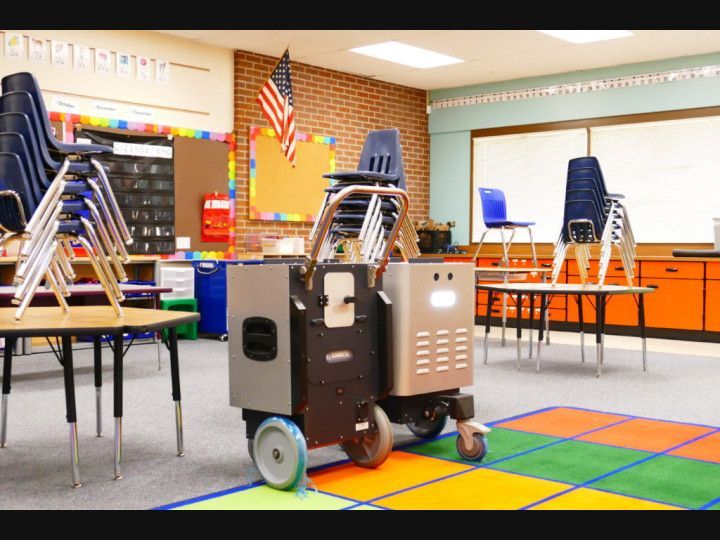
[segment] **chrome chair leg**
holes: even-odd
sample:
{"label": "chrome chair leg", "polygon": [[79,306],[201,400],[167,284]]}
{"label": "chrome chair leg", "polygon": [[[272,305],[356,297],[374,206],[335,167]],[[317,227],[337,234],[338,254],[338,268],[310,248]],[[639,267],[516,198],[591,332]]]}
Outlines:
{"label": "chrome chair leg", "polygon": [[85,218],[81,216],[80,220],[84,227],[89,241],[94,248],[97,255],[97,258],[107,277],[112,291],[119,301],[124,301],[124,295],[120,289],[108,262],[94,228],[90,222]]}
{"label": "chrome chair leg", "polygon": [[90,161],[97,171],[105,192],[106,192],[108,201],[113,212],[115,214],[120,231],[127,245],[132,244],[132,238],[125,222],[122,216],[122,214],[102,165],[96,160],[96,159],[92,158]]}
{"label": "chrome chair leg", "polygon": [[111,261],[116,271],[116,276],[119,281],[127,281],[128,279],[119,257],[105,225],[101,220],[99,212],[93,203],[87,200],[86,199],[85,203],[94,219],[99,236],[103,243]]}
{"label": "chrome chair leg", "polygon": [[88,180],[88,183],[93,191],[98,202],[101,211],[107,223],[107,227],[114,240],[118,252],[124,263],[129,261],[129,255],[126,248],[120,233],[107,205],[107,204],[97,184],[92,180]]}
{"label": "chrome chair leg", "polygon": [[101,283],[111,306],[118,317],[122,316],[123,312],[118,300],[113,291],[101,265],[97,259],[90,243],[84,238],[78,235],[76,239],[82,246],[87,251],[89,259],[97,276]]}

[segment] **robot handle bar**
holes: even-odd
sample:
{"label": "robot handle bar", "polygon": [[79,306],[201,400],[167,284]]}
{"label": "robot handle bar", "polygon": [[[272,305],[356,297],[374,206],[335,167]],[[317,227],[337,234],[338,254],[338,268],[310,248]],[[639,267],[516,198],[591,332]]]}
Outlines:
{"label": "robot handle bar", "polygon": [[404,190],[391,187],[352,185],[341,190],[331,200],[323,213],[322,220],[317,230],[317,234],[310,255],[310,262],[304,276],[306,284],[310,284],[317,262],[318,256],[328,233],[336,211],[344,199],[351,195],[359,194],[389,196],[395,197],[401,203],[398,217],[391,231],[376,273],[378,277],[382,274],[386,266],[402,225],[407,215],[409,207],[409,197]]}

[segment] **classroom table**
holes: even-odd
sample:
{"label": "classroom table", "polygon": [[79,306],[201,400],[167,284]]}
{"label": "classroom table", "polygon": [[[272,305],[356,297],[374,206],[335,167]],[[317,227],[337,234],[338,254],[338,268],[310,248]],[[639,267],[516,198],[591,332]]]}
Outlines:
{"label": "classroom table", "polygon": [[[113,388],[115,428],[114,453],[115,460],[114,479],[121,479],[123,395],[123,358],[127,351],[123,343],[123,333],[141,333],[169,329],[166,343],[170,354],[172,396],[175,407],[177,454],[183,456],[183,434],[177,339],[177,326],[199,320],[199,313],[124,307],[122,317],[117,317],[110,306],[74,306],[67,313],[56,307],[29,307],[21,321],[15,321],[15,308],[0,308],[0,336],[6,339],[4,354],[1,409],[0,414],[0,447],[6,446],[8,401],[11,387],[11,377],[14,340],[24,337],[56,337],[60,339],[57,350],[53,349],[63,369],[66,407],[66,419],[69,425],[73,487],[81,487],[79,468],[78,443],[72,349],[72,336],[89,335],[99,341],[100,336],[113,335]],[[101,380],[101,357],[96,348],[94,364],[96,395],[100,396]],[[97,415],[98,434],[101,433],[100,407],[98,400]]]}
{"label": "classroom table", "polygon": [[[552,273],[552,268],[546,267],[509,267],[497,265],[488,267],[475,267],[476,285],[480,285],[476,280],[502,280],[503,283],[507,283],[527,280],[527,274],[540,274],[542,277],[542,282],[546,283],[548,274]],[[503,293],[502,318],[502,333],[501,344],[505,347],[506,338],[505,340],[507,316],[507,295]],[[546,344],[550,345],[549,318],[547,313],[545,318]],[[529,356],[532,357],[532,328],[530,338]]]}
{"label": "classroom table", "polygon": [[[523,296],[529,297],[530,310],[529,329],[533,328],[535,297],[540,295],[540,321],[544,319],[550,297],[557,294],[575,297],[579,310],[579,329],[581,336],[581,357],[584,362],[584,326],[582,310],[582,296],[595,296],[596,322],[596,376],[600,378],[604,355],[605,312],[608,296],[629,294],[637,295],[638,318],[642,348],[643,371],[647,371],[646,334],[644,304],[644,294],[651,293],[655,289],[648,287],[634,287],[614,285],[522,283],[504,283],[502,284],[478,284],[478,288],[488,291],[488,297],[484,349],[484,362],[487,363],[488,347],[488,335],[490,331],[490,318],[494,294],[514,295],[517,308],[517,366],[520,370],[521,356],[522,323],[521,310]],[[539,324],[538,346],[536,366],[536,371],[540,370],[541,346],[543,339],[543,325]]]}

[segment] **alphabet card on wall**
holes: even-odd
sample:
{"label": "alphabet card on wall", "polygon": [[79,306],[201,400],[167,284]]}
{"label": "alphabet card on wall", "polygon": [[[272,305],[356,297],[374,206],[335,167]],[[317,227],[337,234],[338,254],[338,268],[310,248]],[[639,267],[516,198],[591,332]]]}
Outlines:
{"label": "alphabet card on wall", "polygon": [[131,65],[130,54],[126,53],[122,53],[118,52],[116,55],[116,76],[124,78],[129,78],[131,74]]}
{"label": "alphabet card on wall", "polygon": [[137,56],[136,61],[136,78],[141,81],[145,82],[149,82],[151,78],[150,58],[146,56]]}
{"label": "alphabet card on wall", "polygon": [[67,42],[53,40],[51,43],[51,62],[53,66],[66,68],[69,64],[69,46]]}
{"label": "alphabet card on wall", "polygon": [[157,59],[156,62],[156,83],[167,84],[169,83],[170,69],[169,61]]}
{"label": "alphabet card on wall", "polygon": [[91,54],[90,47],[83,45],[73,44],[73,69],[81,71],[88,71],[90,68],[90,64]]}
{"label": "alphabet card on wall", "polygon": [[37,63],[46,63],[48,59],[47,50],[47,43],[45,39],[41,38],[30,37],[29,46],[30,60]]}
{"label": "alphabet card on wall", "polygon": [[106,75],[111,73],[111,54],[110,50],[106,49],[95,49],[95,73],[102,74]]}
{"label": "alphabet card on wall", "polygon": [[6,58],[15,59],[22,59],[24,56],[24,36],[19,33],[6,32],[4,34],[4,53]]}

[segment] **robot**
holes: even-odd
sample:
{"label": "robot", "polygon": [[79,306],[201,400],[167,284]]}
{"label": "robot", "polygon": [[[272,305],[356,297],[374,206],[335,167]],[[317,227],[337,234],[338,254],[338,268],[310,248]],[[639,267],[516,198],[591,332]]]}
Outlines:
{"label": "robot", "polygon": [[404,191],[390,187],[349,186],[337,193],[322,218],[310,260],[232,266],[228,268],[229,358],[230,405],[242,408],[250,453],[262,477],[270,487],[286,490],[300,486],[305,477],[308,450],[338,443],[353,462],[362,467],[373,468],[383,464],[392,449],[393,437],[390,421],[376,402],[387,395],[392,386],[393,322],[392,304],[383,290],[382,272],[400,228],[399,221],[388,235],[388,246],[377,264],[349,263],[318,260],[317,255],[330,233],[334,214],[347,197],[362,194],[378,194],[399,199],[402,217],[407,213],[407,196]]}

